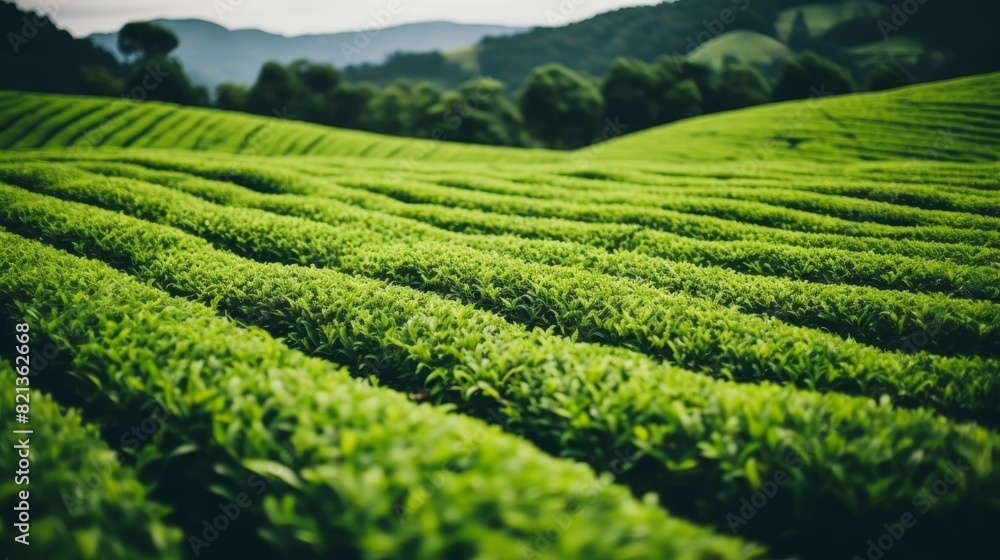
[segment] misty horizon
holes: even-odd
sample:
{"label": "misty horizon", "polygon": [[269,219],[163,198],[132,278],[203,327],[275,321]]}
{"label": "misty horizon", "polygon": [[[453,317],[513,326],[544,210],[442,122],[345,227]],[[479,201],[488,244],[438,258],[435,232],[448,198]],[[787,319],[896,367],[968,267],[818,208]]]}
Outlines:
{"label": "misty horizon", "polygon": [[[76,37],[84,37],[97,33],[113,33],[130,21],[175,20],[199,20],[215,24],[232,31],[257,30],[287,37],[363,31],[367,28],[380,29],[414,24],[443,22],[464,25],[486,25],[525,28],[558,26],[587,19],[604,12],[625,8],[661,4],[663,0],[489,0],[474,5],[450,0],[435,0],[414,5],[412,0],[364,0],[348,4],[341,2],[328,3],[317,0],[296,0],[301,9],[296,10],[272,0],[231,0],[158,2],[136,5],[120,0],[14,0],[14,4],[22,8],[45,14],[59,26]],[[390,12],[390,5],[396,6],[395,13]]]}

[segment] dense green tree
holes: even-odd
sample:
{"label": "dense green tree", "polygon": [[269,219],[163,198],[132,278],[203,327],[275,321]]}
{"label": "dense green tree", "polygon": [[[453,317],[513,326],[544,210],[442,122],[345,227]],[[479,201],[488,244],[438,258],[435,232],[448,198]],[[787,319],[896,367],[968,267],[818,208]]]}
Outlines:
{"label": "dense green tree", "polygon": [[332,66],[328,64],[318,64],[299,59],[291,64],[290,68],[298,81],[306,90],[316,93],[328,93],[337,87],[342,82],[342,76],[340,72]]}
{"label": "dense green tree", "polygon": [[548,64],[535,69],[528,78],[519,96],[519,106],[527,128],[535,137],[549,146],[562,149],[572,149],[588,144],[600,129],[604,112],[603,100],[596,85],[578,74],[559,64]]}
{"label": "dense green tree", "polygon": [[175,34],[166,28],[147,22],[135,22],[126,24],[119,32],[118,37],[119,50],[130,59],[132,70],[124,85],[124,95],[136,100],[154,100],[165,101],[188,105],[208,105],[208,93],[206,88],[193,84],[178,61],[166,56],[180,44]]}
{"label": "dense green tree", "polygon": [[125,96],[138,101],[151,100],[163,101],[187,105],[203,106],[208,104],[208,93],[206,88],[193,84],[185,74],[179,62],[172,58],[160,57],[153,57],[144,59],[133,67],[132,73],[125,82]]}
{"label": "dense green tree", "polygon": [[875,91],[889,89],[904,86],[913,83],[913,77],[906,67],[894,60],[889,60],[874,67],[868,76],[866,81],[865,90],[870,91]]}
{"label": "dense green tree", "polygon": [[850,73],[843,67],[808,51],[785,60],[780,68],[773,95],[774,101],[780,101],[807,98],[814,95],[841,94],[853,92],[855,88]]}
{"label": "dense green tree", "polygon": [[[297,86],[294,74],[286,67],[276,62],[270,61],[263,66],[254,84],[250,89],[247,96],[247,111],[264,115],[270,115],[288,106],[296,93]],[[294,110],[289,109],[291,113],[295,114]]]}
{"label": "dense green tree", "polygon": [[293,83],[293,93],[288,103],[288,110],[301,119],[320,123],[325,113],[329,96],[338,86],[342,80],[341,73],[328,64],[315,64],[305,60],[295,60],[288,67]]}
{"label": "dense green tree", "polygon": [[122,92],[124,85],[123,79],[104,66],[85,66],[80,69],[82,74],[82,81],[81,88],[79,92],[87,95],[108,96],[117,96]]}
{"label": "dense green tree", "polygon": [[364,129],[382,133],[406,136],[418,136],[425,132],[428,125],[428,114],[431,107],[439,101],[441,92],[427,82],[415,86],[405,81],[400,81],[379,91],[366,105],[361,117],[361,124]]}
{"label": "dense green tree", "polygon": [[356,129],[362,129],[362,117],[366,107],[369,103],[378,93],[376,88],[370,84],[365,83],[360,85],[344,84],[340,85],[326,96],[327,101],[323,114],[317,122],[333,126]]}
{"label": "dense green tree", "polygon": [[[699,94],[698,111],[692,114],[685,114],[684,118],[702,113],[720,111],[718,100],[718,78],[714,69],[709,65],[685,59],[681,61],[678,77],[678,81],[690,81],[694,83]],[[675,111],[668,110],[663,122],[669,122],[677,119]],[[680,99],[687,99],[686,95],[682,95]],[[694,107],[690,103],[687,107]]]}
{"label": "dense green tree", "polygon": [[238,111],[245,111],[247,107],[247,102],[249,91],[247,87],[238,84],[230,83],[223,83],[216,87],[215,104],[219,109]]}
{"label": "dense green tree", "polygon": [[660,85],[660,93],[664,93],[682,79],[682,73],[685,67],[685,63],[690,61],[685,57],[670,55],[661,55],[654,60],[650,66],[656,74]]}
{"label": "dense green tree", "polygon": [[408,124],[409,85],[404,82],[398,82],[378,91],[374,97],[367,103],[361,116],[361,123],[365,130],[389,134],[405,135],[408,130]]}
{"label": "dense green tree", "polygon": [[512,146],[523,146],[527,142],[523,121],[517,107],[506,98],[504,83],[488,78],[480,78],[462,84],[457,90],[446,93],[429,111],[428,136],[437,140],[447,140],[470,143]]}
{"label": "dense green tree", "polygon": [[770,87],[763,75],[753,66],[741,63],[735,63],[725,67],[719,75],[715,92],[715,110],[732,110],[766,103],[770,101],[771,93]]}
{"label": "dense green tree", "polygon": [[657,68],[636,59],[619,58],[615,61],[604,80],[601,89],[601,94],[604,100],[606,116],[620,118],[622,122],[628,123],[631,130],[640,130],[660,123],[660,107],[664,91],[668,86],[664,72],[658,72]]}
{"label": "dense green tree", "polygon": [[415,83],[428,81],[441,87],[452,88],[474,77],[471,73],[438,52],[428,53],[394,53],[382,64],[365,64],[349,67],[344,70],[345,78],[352,82],[369,82],[379,86],[387,86],[401,79]]}
{"label": "dense green tree", "polygon": [[118,47],[120,52],[133,61],[139,61],[147,59],[165,57],[179,45],[178,37],[170,30],[149,22],[131,22],[122,27],[118,34]]}
{"label": "dense green tree", "polygon": [[677,83],[664,95],[661,107],[663,122],[669,122],[698,115],[702,112],[703,97],[700,89],[694,79],[688,78]]}

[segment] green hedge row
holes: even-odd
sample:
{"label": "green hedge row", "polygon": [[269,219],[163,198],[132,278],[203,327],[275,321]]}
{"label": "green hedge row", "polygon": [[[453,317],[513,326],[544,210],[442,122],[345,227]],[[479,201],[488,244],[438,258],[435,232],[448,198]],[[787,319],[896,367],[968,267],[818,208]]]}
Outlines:
{"label": "green hedge row", "polygon": [[[525,215],[499,213],[488,205],[481,208],[453,208],[429,204],[407,204],[357,188],[348,188],[323,180],[307,177],[285,169],[277,171],[247,162],[219,162],[148,155],[124,157],[126,161],[197,174],[209,178],[230,181],[259,191],[327,196],[366,208],[426,221],[440,227],[468,233],[513,233],[528,237],[551,236],[562,240],[595,243],[610,249],[633,250],[653,256],[699,264],[721,266],[742,272],[827,283],[844,283],[917,292],[930,291],[1000,301],[1000,272],[983,261],[977,246],[921,243],[916,241],[810,234],[765,228],[679,213],[678,219],[696,225],[671,232],[647,229],[639,225],[579,221],[580,216],[567,216],[560,220],[545,219],[547,229],[536,230],[537,213],[526,200]],[[375,173],[364,184],[382,181],[381,174]],[[879,255],[857,253],[872,251]]]}
{"label": "green hedge row", "polygon": [[[577,199],[586,197],[589,190],[565,200],[532,199],[521,196],[503,196],[480,191],[464,191],[432,184],[434,175],[425,180],[387,179],[385,170],[364,169],[311,176],[307,173],[316,171],[315,164],[297,161],[294,168],[278,170],[249,161],[241,161],[236,165],[200,155],[172,158],[146,154],[125,155],[124,160],[182,170],[187,169],[243,183],[247,186],[273,192],[288,191],[310,195],[318,189],[327,193],[367,200],[369,204],[382,204],[387,209],[404,209],[398,202],[415,202],[440,206],[455,211],[476,210],[498,215],[571,220],[593,226],[618,224],[657,229],[691,238],[712,241],[759,241],[820,248],[834,247],[854,251],[868,251],[936,259],[967,259],[982,252],[982,243],[945,241],[929,237],[923,240],[905,238],[895,239],[890,235],[861,236],[862,232],[852,235],[790,231],[785,226],[780,229],[708,216],[665,211],[634,206],[576,203]],[[889,228],[900,235],[915,228]],[[962,260],[963,264],[972,264],[976,261]],[[546,190],[548,186],[540,185],[537,190]],[[650,219],[649,212],[658,217]]]}
{"label": "green hedge row", "polygon": [[[729,182],[700,187],[691,186],[650,189],[627,182],[558,176],[555,183],[528,174],[521,179],[535,184],[471,176],[462,179],[442,178],[436,173],[410,175],[413,179],[469,191],[550,200],[571,200],[577,203],[655,208],[713,216],[772,227],[802,231],[873,237],[898,235],[898,229],[890,226],[937,228],[948,236],[955,236],[955,230],[971,229],[995,232],[1000,229],[1000,221],[993,217],[961,212],[921,209],[868,200],[852,199],[796,189],[782,188],[731,186]],[[333,180],[346,173],[341,172],[333,176]]]}
{"label": "green hedge row", "polygon": [[[4,522],[0,528],[3,549],[23,557],[75,560],[136,559],[166,560],[183,558],[181,532],[165,522],[168,509],[152,501],[132,469],[121,466],[120,455],[101,441],[96,427],[83,422],[78,410],[61,408],[50,397],[32,388],[28,398],[28,424],[15,423],[13,405],[5,407],[0,419],[0,429],[5,433],[5,481],[0,486],[0,501],[5,507]],[[14,404],[15,387],[30,387],[36,380],[30,372],[26,377],[30,383],[22,384],[9,363],[0,358],[0,382],[5,387],[4,398]],[[14,333],[3,332],[5,345],[15,345]],[[4,262],[16,266],[19,261],[4,250]],[[14,434],[13,430],[32,430],[32,434]],[[18,463],[23,458],[29,463],[25,466]],[[28,545],[14,540],[20,536]],[[5,268],[5,276],[13,273]]]}
{"label": "green hedge row", "polygon": [[[710,241],[629,225],[519,216],[425,204],[408,204],[360,189],[352,189],[285,170],[279,172],[247,160],[229,159],[228,163],[215,161],[210,154],[172,154],[168,157],[150,151],[138,156],[134,151],[125,153],[87,153],[85,161],[105,160],[128,161],[165,169],[182,170],[210,178],[228,180],[259,190],[330,197],[375,210],[424,221],[442,228],[465,233],[505,234],[579,242],[609,249],[632,250],[652,256],[710,266],[722,266],[739,272],[834,284],[840,283],[917,292],[940,292],[963,298],[982,298],[1000,302],[1000,273],[988,264],[998,251],[979,247],[876,238],[857,238],[824,234],[810,234],[722,221],[724,232],[739,239],[731,241]],[[44,154],[43,159],[62,160],[70,157],[63,154]],[[375,171],[372,177],[382,177],[385,171]],[[688,216],[691,220],[704,221],[704,217]]]}
{"label": "green hedge row", "polygon": [[[668,189],[674,192],[713,196],[720,192],[751,196],[755,193],[815,193],[857,200],[868,216],[878,218],[882,209],[894,213],[894,208],[864,206],[868,202],[886,203],[896,208],[909,207],[914,210],[929,210],[938,215],[933,220],[947,217],[937,211],[969,213],[1000,218],[1000,206],[987,190],[992,183],[989,164],[972,166],[940,162],[898,160],[873,163],[860,162],[831,165],[814,164],[804,169],[800,163],[773,161],[762,167],[759,175],[751,176],[711,164],[693,164],[603,161],[601,165],[583,169],[556,164],[538,165],[514,171],[503,167],[480,166],[463,172],[461,167],[428,164],[407,172],[406,176],[456,186],[487,190],[491,192],[544,196],[561,190],[550,187],[556,185],[589,191],[632,192],[646,194],[660,194]],[[295,160],[295,167],[323,176],[331,176],[357,169],[363,162],[344,167],[343,160],[309,157]],[[384,164],[373,160],[368,166],[373,169]],[[844,208],[843,213],[853,219],[856,215]]]}
{"label": "green hedge row", "polygon": [[[637,503],[626,490],[592,474],[587,467],[549,457],[518,438],[442,409],[412,404],[403,395],[350,380],[342,370],[292,351],[260,332],[240,329],[202,306],[171,297],[96,262],[76,258],[9,233],[0,233],[0,258],[13,266],[0,270],[0,290],[37,329],[57,338],[73,358],[74,384],[89,393],[99,393],[128,414],[160,401],[169,416],[161,436],[152,441],[162,456],[184,454],[186,468],[200,474],[190,484],[208,485],[219,503],[203,510],[183,513],[211,522],[222,511],[216,505],[239,502],[239,493],[250,494],[254,501],[230,524],[253,523],[255,511],[267,519],[256,529],[264,541],[285,556],[373,558],[506,558],[542,556],[554,558],[756,558],[760,549],[668,517],[658,507]],[[222,449],[233,464],[198,460],[209,449]],[[263,495],[251,491],[261,479],[271,481]],[[224,547],[225,528],[207,544]],[[197,523],[185,540],[201,537],[204,529]],[[182,504],[198,487],[173,495]],[[179,439],[187,442],[179,449],[169,445]],[[260,477],[251,483],[242,469]],[[607,471],[625,468],[607,463]]]}
{"label": "green hedge row", "polygon": [[976,245],[1000,248],[1000,233],[994,230],[964,229],[939,225],[931,226],[901,227],[831,218],[797,210],[785,209],[760,203],[723,199],[711,200],[692,197],[676,197],[672,200],[661,196],[652,208],[639,204],[607,204],[587,201],[585,193],[567,200],[530,199],[522,197],[450,188],[423,181],[404,180],[398,181],[386,180],[376,175],[372,177],[337,177],[336,182],[341,185],[369,190],[411,203],[428,203],[528,216],[556,217],[587,222],[603,222],[633,224],[704,239],[721,240],[739,239],[744,235],[732,231],[746,223],[781,229],[794,229],[806,232],[835,234],[851,237],[868,237]]}
{"label": "green hedge row", "polygon": [[[384,243],[377,228],[339,227],[257,211],[219,206],[166,188],[137,181],[93,178],[64,166],[10,174],[44,192],[94,203],[193,232],[240,254],[261,260],[329,267],[442,293],[532,327],[551,328],[558,334],[633,349],[712,376],[746,382],[767,380],[813,389],[869,396],[889,395],[900,406],[929,406],[958,419],[972,419],[991,426],[1000,423],[1000,382],[997,361],[975,357],[957,358],[883,351],[814,330],[793,327],[772,319],[746,315],[708,300],[661,291],[645,285],[574,268],[537,265],[446,243]],[[19,221],[16,204],[12,202],[6,214]]]}
{"label": "green hedge row", "polygon": [[[924,521],[930,535],[960,535],[973,545],[997,506],[992,499],[1000,483],[994,464],[1000,457],[1000,436],[973,425],[957,425],[926,410],[898,410],[886,403],[834,394],[824,395],[771,385],[736,385],[659,364],[632,352],[574,342],[541,330],[523,331],[492,315],[432,295],[322,269],[256,263],[213,248],[203,240],[149,222],[5,187],[2,192],[4,222],[24,233],[60,243],[80,253],[98,257],[177,294],[197,298],[242,321],[264,327],[305,351],[352,365],[356,375],[376,375],[388,385],[411,392],[412,398],[455,404],[462,412],[488,419],[498,410],[511,419],[503,427],[530,439],[544,449],[605,469],[624,451],[634,454],[634,466],[619,478],[639,494],[655,491],[670,509],[726,529],[744,500],[779,473],[789,476],[787,483],[742,532],[798,553],[816,546],[852,546],[865,541],[870,530],[909,504],[914,494],[938,478],[945,461],[962,460],[973,469]],[[199,212],[196,204],[172,208],[159,199],[160,211],[210,223],[219,232],[228,227],[267,248],[284,235],[307,233],[259,212],[232,210],[231,219]],[[128,190],[113,184],[104,191],[149,199],[134,182]]]}
{"label": "green hedge row", "polygon": [[490,235],[462,235],[431,228],[422,223],[364,210],[329,199],[291,195],[264,195],[245,188],[176,172],[152,170],[128,164],[82,163],[81,168],[106,175],[125,177],[165,185],[223,205],[255,208],[335,225],[349,224],[377,229],[382,239],[404,241],[428,240],[447,241],[538,263],[576,267],[613,276],[642,280],[661,290],[684,293],[737,307],[744,313],[766,314],[798,326],[823,329],[879,348],[912,352],[921,350],[946,355],[966,355],[1000,356],[1000,306],[988,302],[946,297],[940,294],[918,294],[850,286],[809,283],[777,277],[751,276],[716,267],[701,267],[682,262],[671,262],[632,252],[609,252],[586,245]]}
{"label": "green hedge row", "polygon": [[[962,265],[976,265],[1000,261],[1000,250],[986,247],[933,241],[902,240],[879,237],[858,237],[826,233],[812,233],[789,230],[786,223],[778,224],[779,229],[747,223],[725,224],[721,227],[710,228],[707,239],[761,241],[801,247],[836,248],[845,250],[951,261]],[[551,186],[553,182],[565,183],[572,180],[565,175],[543,174],[517,178],[517,183],[504,179],[503,184],[517,184],[520,196],[549,198],[564,197],[572,201],[594,190],[596,181],[572,183],[573,189],[558,189]],[[344,176],[364,179],[368,171],[363,168],[331,171],[309,160],[295,162],[294,173],[323,179],[321,191],[345,197],[345,189],[335,184]],[[491,191],[491,186],[499,179],[491,178],[484,188],[482,170],[473,176],[467,174],[461,179],[452,179],[450,173],[431,169],[424,173],[414,173],[403,177],[432,183]],[[372,207],[395,213],[420,215],[423,206],[437,206],[406,204],[390,197],[354,188],[352,195]],[[469,217],[488,216],[487,221],[495,228],[513,215],[480,210],[443,206],[448,212],[434,213],[436,219],[448,219],[459,224],[467,222]],[[671,189],[683,192],[704,192],[706,196],[722,196],[717,193],[732,190],[736,192],[766,190],[762,188],[727,188],[715,180],[699,190],[686,185],[694,180],[685,174],[683,186],[671,185]],[[791,178],[771,182],[782,187],[778,192],[810,195],[798,187],[802,179]],[[613,197],[630,198],[632,194],[616,194],[636,188],[628,183],[613,183]],[[617,224],[587,222],[574,222],[577,229],[606,228]],[[691,214],[690,219],[702,222],[702,229],[720,223],[716,220]],[[538,223],[565,221],[560,218],[535,218]],[[316,179],[299,182],[315,188]],[[375,169],[370,173],[377,177],[382,170]],[[618,226],[636,228],[641,226],[618,224]],[[664,189],[656,188],[653,193],[661,193]],[[790,181],[795,189],[786,188]],[[195,160],[202,163],[206,158],[202,157]],[[359,190],[368,196],[358,195]]]}

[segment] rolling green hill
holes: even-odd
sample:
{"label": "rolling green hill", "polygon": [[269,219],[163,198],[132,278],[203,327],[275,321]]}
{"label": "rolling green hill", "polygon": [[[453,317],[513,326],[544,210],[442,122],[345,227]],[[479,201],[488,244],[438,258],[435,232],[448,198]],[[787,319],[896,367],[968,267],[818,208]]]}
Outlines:
{"label": "rolling green hill", "polygon": [[264,117],[156,102],[140,103],[84,97],[0,92],[0,149],[121,147],[202,150],[259,155],[327,155],[471,161],[501,157],[517,161],[555,161],[566,158],[566,154],[539,150],[519,150],[409,139],[328,127],[295,121],[293,115]]}
{"label": "rolling green hill", "polygon": [[690,57],[692,61],[710,66],[716,70],[721,70],[728,60],[763,67],[776,67],[780,61],[791,56],[792,52],[787,46],[773,38],[756,32],[743,30],[736,30],[724,33],[706,42],[690,53]]}
{"label": "rolling green hill", "polygon": [[[865,557],[872,546],[909,559],[973,558],[994,545],[1000,483],[1000,73],[882,92],[778,104],[682,121],[571,153],[421,142],[235,113],[67,96],[0,92],[0,338],[0,379],[32,388],[30,411],[4,415],[0,426],[34,428],[32,535],[50,558],[494,559],[498,558],[743,560],[796,557],[808,560]],[[13,501],[17,485],[5,485],[0,497]],[[5,540],[20,529],[0,525]]]}
{"label": "rolling green hill", "polygon": [[1000,158],[1000,74],[990,74],[880,92],[788,102],[693,118],[634,134],[574,153],[492,147],[408,139],[326,127],[274,117],[269,118],[158,103],[133,104],[82,97],[0,92],[0,147],[5,149],[117,147],[182,149],[263,155],[313,155],[394,159],[398,160],[473,161],[517,163],[572,162],[587,158],[607,161],[632,159],[665,162],[789,160],[844,161],[917,158],[933,151],[933,158],[942,161],[994,161]]}
{"label": "rolling green hill", "polygon": [[946,161],[997,161],[1000,157],[1000,73],[907,87],[885,92],[823,97],[804,101],[771,104],[738,111],[702,116],[641,132],[611,142],[597,157],[603,160],[625,159],[732,162],[775,160],[843,161],[924,158]]}

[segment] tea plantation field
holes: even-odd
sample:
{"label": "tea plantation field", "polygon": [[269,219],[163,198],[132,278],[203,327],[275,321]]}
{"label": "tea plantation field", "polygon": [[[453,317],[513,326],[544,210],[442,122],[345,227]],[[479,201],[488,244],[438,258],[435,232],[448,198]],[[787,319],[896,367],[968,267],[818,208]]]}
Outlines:
{"label": "tea plantation field", "polygon": [[30,558],[700,559],[817,558],[989,558],[996,551],[1000,501],[1000,75],[985,75],[879,93],[827,97],[695,118],[572,152],[507,149],[393,138],[271,118],[161,104],[0,92],[0,362],[5,432],[30,429],[30,482],[16,482],[15,452],[4,452],[2,550],[13,550],[21,492],[30,490]]}

